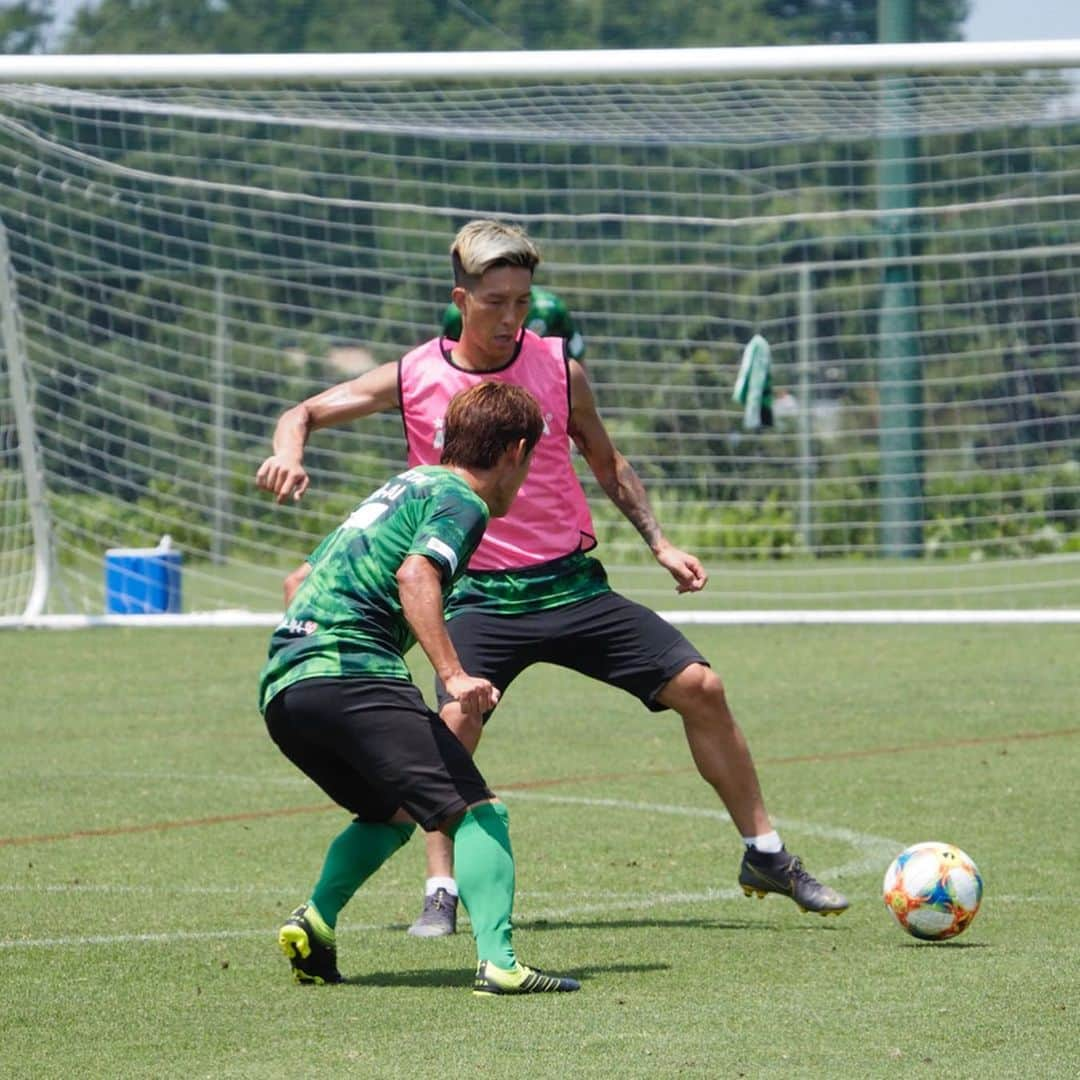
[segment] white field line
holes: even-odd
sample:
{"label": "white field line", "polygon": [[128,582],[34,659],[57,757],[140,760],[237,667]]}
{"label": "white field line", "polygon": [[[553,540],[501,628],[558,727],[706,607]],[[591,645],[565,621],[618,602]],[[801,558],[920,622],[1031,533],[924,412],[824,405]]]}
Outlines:
{"label": "white field line", "polygon": [[[45,938],[0,940],[0,951],[27,948],[78,948],[132,944],[173,945],[193,941],[222,941],[261,938],[272,940],[276,926],[255,929],[151,932],[122,935],[91,935]],[[739,889],[717,889],[696,893],[660,893],[643,895],[639,892],[613,896],[604,902],[555,909],[533,910],[523,914],[515,913],[515,924],[524,927],[533,922],[570,918],[597,913],[609,915],[613,911],[649,910],[660,907],[740,899],[745,899]],[[1077,899],[1064,896],[995,895],[992,900],[995,907],[1003,905],[1054,906],[1075,906]],[[393,923],[350,924],[339,931],[339,940],[363,933],[401,930],[404,924]],[[852,898],[861,902],[880,902],[876,894],[849,894]]]}
{"label": "white field line", "polygon": [[[519,908],[514,920],[522,925],[616,911],[639,911],[665,907],[744,899],[740,888],[709,888],[695,892],[635,891],[624,894],[604,892],[590,896],[587,902],[547,908]],[[776,819],[777,827],[784,831],[849,843],[855,850],[852,860],[818,871],[827,880],[878,871],[883,874],[888,862],[907,845],[898,841],[846,828],[790,819]],[[0,939],[0,950],[22,948],[76,948],[130,944],[171,945],[200,940],[234,940],[272,936],[272,928],[253,929],[150,932],[114,935],[91,935],[22,939]],[[723,810],[613,799],[556,795],[506,789],[507,802],[529,801],[562,805],[576,805],[638,814],[665,815],[728,823],[729,817]],[[0,884],[0,892],[74,892],[78,891],[125,892],[139,891],[208,893],[285,892],[285,888],[244,886],[154,888],[150,886],[66,884],[21,886]],[[1059,904],[1067,897],[993,896],[994,904]],[[342,936],[399,928],[395,923],[352,924],[342,928]],[[855,893],[856,900],[876,902],[877,892]],[[520,894],[519,901],[528,899],[529,894]]]}
{"label": "white field line", "polygon": [[[656,892],[643,894],[636,890],[624,897],[610,896],[562,907],[518,910],[516,917],[520,923],[559,919],[617,910],[646,910],[658,907],[730,900],[743,897],[740,889],[710,889],[697,892]],[[906,844],[845,828],[792,821],[777,821],[779,827],[814,836],[846,842],[855,848],[855,858],[843,864],[820,872],[827,879],[858,874],[884,867]],[[172,944],[203,939],[223,940],[264,936],[269,930],[249,930],[183,931],[114,935],[88,935],[64,937],[21,939],[0,939],[0,950],[16,948],[81,947],[124,944]],[[528,801],[561,805],[583,806],[629,813],[688,817],[708,822],[729,823],[730,819],[723,810],[612,799],[554,795],[508,789],[505,793],[509,802]],[[387,929],[387,924],[349,926],[349,933]],[[87,889],[85,884],[70,886],[44,886],[49,889]]]}
{"label": "white field line", "polygon": [[[982,625],[1080,624],[1080,608],[984,609],[732,609],[688,611],[658,611],[661,617],[676,625]],[[27,629],[74,630],[117,626],[151,628],[272,627],[280,621],[280,612],[228,611],[173,614],[80,615],[0,616],[0,629]],[[1071,579],[1064,579],[1060,584],[1072,584]],[[1027,586],[1007,586],[1003,588],[1022,588]]]}

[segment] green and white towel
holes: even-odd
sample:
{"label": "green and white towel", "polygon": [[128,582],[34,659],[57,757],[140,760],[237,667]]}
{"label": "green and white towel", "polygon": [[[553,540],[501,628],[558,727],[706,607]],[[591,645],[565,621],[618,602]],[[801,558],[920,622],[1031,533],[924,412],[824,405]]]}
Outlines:
{"label": "green and white towel", "polygon": [[771,357],[770,346],[763,336],[756,333],[745,348],[732,396],[733,401],[744,406],[743,428],[750,431],[772,426],[773,420],[772,408]]}

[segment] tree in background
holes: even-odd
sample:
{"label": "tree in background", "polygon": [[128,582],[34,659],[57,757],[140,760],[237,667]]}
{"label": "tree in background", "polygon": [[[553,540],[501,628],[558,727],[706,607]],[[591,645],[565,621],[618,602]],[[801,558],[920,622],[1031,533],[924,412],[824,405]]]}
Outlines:
{"label": "tree in background", "polygon": [[[863,43],[876,41],[878,0],[409,0],[370,0],[361,7],[352,0],[84,0],[59,46],[59,52],[172,52],[435,51],[502,49],[696,47],[825,43]],[[926,41],[959,39],[970,0],[937,0],[917,6],[918,39]],[[24,0],[14,11],[48,9],[47,2]]]}
{"label": "tree in background", "polygon": [[[785,43],[864,44],[877,42],[878,0],[765,0],[763,7],[766,14],[782,24],[786,31]],[[970,0],[933,0],[929,2],[916,0],[916,36],[918,41],[941,41],[958,40],[970,9]]]}
{"label": "tree in background", "polygon": [[45,51],[48,29],[54,18],[50,0],[20,0],[0,12],[0,54],[24,54]]}

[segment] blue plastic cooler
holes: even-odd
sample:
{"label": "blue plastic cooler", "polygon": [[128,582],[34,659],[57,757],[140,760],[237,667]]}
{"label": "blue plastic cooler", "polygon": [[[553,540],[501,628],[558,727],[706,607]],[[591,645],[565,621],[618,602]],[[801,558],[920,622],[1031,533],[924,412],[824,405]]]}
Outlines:
{"label": "blue plastic cooler", "polygon": [[181,609],[181,552],[173,550],[166,538],[157,548],[112,548],[105,552],[105,606],[107,614],[133,614],[178,613]]}

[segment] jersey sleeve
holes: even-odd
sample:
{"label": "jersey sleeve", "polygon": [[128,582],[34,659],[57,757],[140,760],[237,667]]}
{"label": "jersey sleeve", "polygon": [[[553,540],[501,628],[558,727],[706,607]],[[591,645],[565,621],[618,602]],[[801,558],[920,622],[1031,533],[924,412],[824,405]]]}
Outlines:
{"label": "jersey sleeve", "polygon": [[407,554],[425,556],[438,566],[443,584],[447,584],[459,575],[480,542],[487,524],[488,515],[483,503],[478,499],[470,499],[453,492],[446,492],[433,499],[429,511],[417,531]]}

